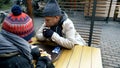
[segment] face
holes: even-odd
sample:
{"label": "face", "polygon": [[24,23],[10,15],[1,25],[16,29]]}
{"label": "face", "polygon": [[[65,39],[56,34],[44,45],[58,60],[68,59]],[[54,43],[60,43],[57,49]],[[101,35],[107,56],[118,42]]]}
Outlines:
{"label": "face", "polygon": [[59,23],[58,22],[60,18],[59,16],[56,16],[52,17],[45,17],[45,21],[46,27],[50,27],[55,25]]}

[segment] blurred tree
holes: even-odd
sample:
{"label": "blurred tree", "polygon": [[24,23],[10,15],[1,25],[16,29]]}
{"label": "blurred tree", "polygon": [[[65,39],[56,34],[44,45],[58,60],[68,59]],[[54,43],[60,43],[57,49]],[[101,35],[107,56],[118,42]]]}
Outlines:
{"label": "blurred tree", "polygon": [[9,4],[10,2],[10,0],[3,0],[4,2],[4,4]]}
{"label": "blurred tree", "polygon": [[0,9],[9,9],[7,8],[11,7],[12,3],[11,4],[11,0],[0,0]]}
{"label": "blurred tree", "polygon": [[0,8],[1,8],[4,2],[4,0],[0,0]]}

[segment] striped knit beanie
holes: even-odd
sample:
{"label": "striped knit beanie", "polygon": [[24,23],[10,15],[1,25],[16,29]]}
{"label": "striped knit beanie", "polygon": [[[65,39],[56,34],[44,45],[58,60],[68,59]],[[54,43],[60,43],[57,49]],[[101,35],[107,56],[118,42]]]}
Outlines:
{"label": "striped knit beanie", "polygon": [[34,33],[34,28],[32,19],[26,14],[19,11],[17,11],[22,9],[18,6],[13,6],[11,11],[13,12],[9,14],[5,19],[2,25],[2,29],[6,30],[7,31],[17,35],[23,38],[28,41],[32,38],[30,37],[33,37]]}

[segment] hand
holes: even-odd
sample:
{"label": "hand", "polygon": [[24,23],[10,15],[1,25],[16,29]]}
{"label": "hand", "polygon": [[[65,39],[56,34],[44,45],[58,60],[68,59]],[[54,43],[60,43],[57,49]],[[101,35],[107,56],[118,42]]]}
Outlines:
{"label": "hand", "polygon": [[46,52],[47,51],[43,51],[39,53],[41,53],[41,56],[47,56],[51,61],[51,55]]}
{"label": "hand", "polygon": [[39,57],[39,58],[36,64],[36,68],[55,68],[55,67],[52,62],[48,57],[44,56],[43,57]]}
{"label": "hand", "polygon": [[47,38],[51,38],[53,34],[53,31],[50,29],[43,29],[43,36]]}
{"label": "hand", "polygon": [[38,59],[40,56],[40,51],[38,47],[34,46],[32,46],[31,53],[33,57],[34,60]]}

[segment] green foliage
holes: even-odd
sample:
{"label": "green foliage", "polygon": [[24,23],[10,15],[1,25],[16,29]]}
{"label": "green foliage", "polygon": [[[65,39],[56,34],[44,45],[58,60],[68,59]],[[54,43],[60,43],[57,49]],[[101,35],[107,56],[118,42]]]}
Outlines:
{"label": "green foliage", "polygon": [[0,0],[0,9],[3,10],[9,9],[12,5],[11,1],[9,0]]}

